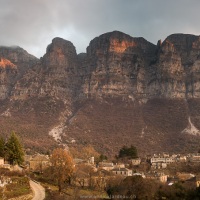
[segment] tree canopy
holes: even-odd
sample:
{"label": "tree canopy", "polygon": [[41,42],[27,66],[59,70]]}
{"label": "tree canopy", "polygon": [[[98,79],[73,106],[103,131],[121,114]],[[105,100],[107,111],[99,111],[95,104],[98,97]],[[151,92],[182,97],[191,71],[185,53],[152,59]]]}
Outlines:
{"label": "tree canopy", "polygon": [[5,155],[6,159],[10,162],[10,164],[14,165],[17,164],[19,165],[23,163],[24,159],[24,150],[17,135],[16,136],[15,132],[12,132],[10,137],[7,142],[6,144],[5,142]]}
{"label": "tree canopy", "polygon": [[96,161],[97,160],[98,160],[100,154],[95,150],[93,146],[89,145],[90,146],[85,146],[79,149],[73,148],[75,147],[70,148],[70,152],[73,156],[75,158],[87,159],[91,157],[94,157]]}
{"label": "tree canopy", "polygon": [[57,181],[57,185],[59,190],[59,194],[61,192],[64,184],[66,180],[70,179],[71,175],[72,176],[74,169],[73,159],[72,158],[68,151],[65,151],[67,150],[60,148],[58,148],[54,150],[51,156],[51,161],[52,167],[51,165],[52,171],[52,175],[54,179],[55,180]]}
{"label": "tree canopy", "polygon": [[131,145],[131,147],[124,146],[120,149],[119,153],[118,158],[124,158],[133,159],[138,157],[137,152],[137,150],[135,146]]}

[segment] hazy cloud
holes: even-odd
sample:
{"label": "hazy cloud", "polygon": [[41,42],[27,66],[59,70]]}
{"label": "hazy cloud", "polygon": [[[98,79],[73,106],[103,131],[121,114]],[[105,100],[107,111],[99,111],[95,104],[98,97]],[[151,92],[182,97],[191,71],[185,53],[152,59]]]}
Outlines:
{"label": "hazy cloud", "polygon": [[84,52],[90,41],[95,37],[103,33],[115,30],[121,31],[136,37],[143,37],[153,43],[160,39],[164,39],[169,35],[173,33],[189,33],[199,35],[200,31],[199,21],[200,15],[199,9],[200,7],[200,2],[197,0],[125,0],[57,0],[0,0],[0,45],[17,45],[22,47],[31,53],[39,57],[45,53],[46,47],[54,37],[60,37],[72,41],[78,52]]}

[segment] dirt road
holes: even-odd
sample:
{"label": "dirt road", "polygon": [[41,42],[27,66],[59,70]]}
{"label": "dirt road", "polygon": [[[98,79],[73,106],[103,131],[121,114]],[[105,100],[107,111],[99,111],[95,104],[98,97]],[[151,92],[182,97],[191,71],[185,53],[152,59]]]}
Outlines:
{"label": "dirt road", "polygon": [[45,191],[44,187],[42,187],[39,183],[33,182],[35,181],[30,180],[30,185],[34,193],[34,196],[32,200],[43,200],[45,197]]}

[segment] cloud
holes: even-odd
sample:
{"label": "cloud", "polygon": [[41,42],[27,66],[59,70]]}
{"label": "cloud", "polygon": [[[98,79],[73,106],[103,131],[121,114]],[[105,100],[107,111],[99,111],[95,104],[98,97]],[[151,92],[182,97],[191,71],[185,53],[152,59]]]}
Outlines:
{"label": "cloud", "polygon": [[103,33],[115,30],[121,31],[135,37],[143,37],[151,42],[155,43],[160,39],[164,39],[170,34],[179,32],[195,34],[199,35],[200,29],[198,20],[200,17],[200,13],[198,10],[200,3],[198,0],[170,0],[166,1],[158,0],[151,0],[147,1],[143,0],[57,0],[59,1],[51,0],[0,0],[1,5],[0,10],[0,45],[17,45],[22,47],[34,55],[39,57],[43,55],[47,46],[54,37],[62,37],[73,42],[78,52],[84,52],[90,41],[95,37]]}

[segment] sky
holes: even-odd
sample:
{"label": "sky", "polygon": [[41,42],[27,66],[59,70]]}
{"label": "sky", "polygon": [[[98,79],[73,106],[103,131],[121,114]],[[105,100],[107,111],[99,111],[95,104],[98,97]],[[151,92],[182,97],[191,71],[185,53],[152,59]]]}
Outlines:
{"label": "sky", "polygon": [[200,35],[200,11],[199,13],[200,4],[200,0],[0,0],[0,45],[7,46],[17,45],[23,48],[32,54],[39,58],[45,54],[47,45],[51,43],[52,39],[56,37],[60,37],[72,42],[76,48],[77,53],[86,52],[86,48],[92,39],[104,33],[116,30],[120,31],[135,37],[143,37],[152,43],[156,44],[159,39],[163,40],[172,33],[184,33]]}

